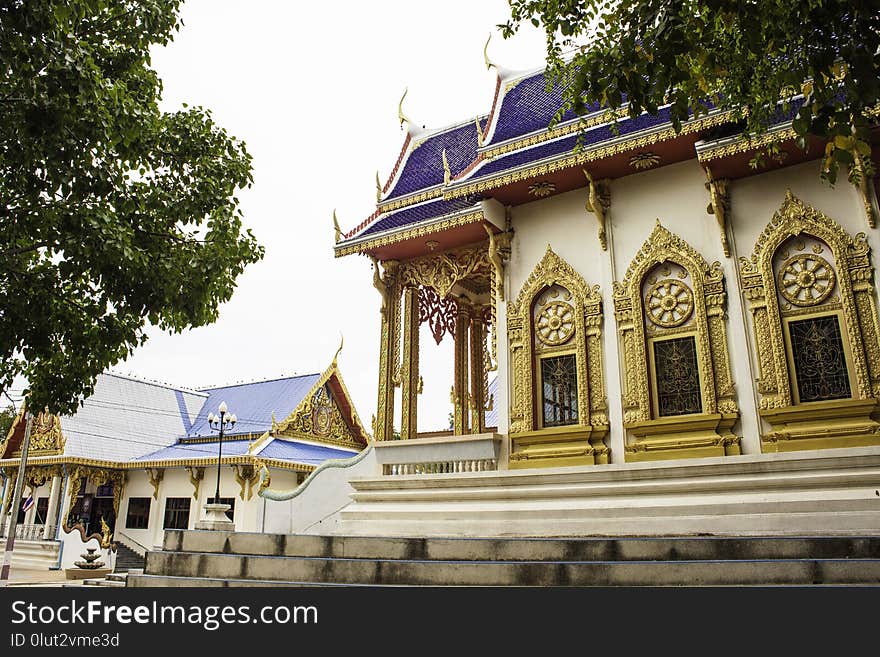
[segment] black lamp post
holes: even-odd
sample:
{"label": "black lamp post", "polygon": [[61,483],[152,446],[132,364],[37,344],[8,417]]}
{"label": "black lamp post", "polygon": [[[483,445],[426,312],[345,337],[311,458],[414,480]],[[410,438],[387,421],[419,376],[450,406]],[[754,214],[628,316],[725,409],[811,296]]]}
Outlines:
{"label": "black lamp post", "polygon": [[222,453],[222,446],[224,431],[227,427],[231,428],[237,421],[235,414],[227,414],[228,408],[224,400],[219,407],[219,417],[210,412],[208,418],[209,425],[212,430],[219,430],[218,456],[217,471],[217,480],[214,504],[220,504],[220,492],[219,488],[220,480],[220,473]]}

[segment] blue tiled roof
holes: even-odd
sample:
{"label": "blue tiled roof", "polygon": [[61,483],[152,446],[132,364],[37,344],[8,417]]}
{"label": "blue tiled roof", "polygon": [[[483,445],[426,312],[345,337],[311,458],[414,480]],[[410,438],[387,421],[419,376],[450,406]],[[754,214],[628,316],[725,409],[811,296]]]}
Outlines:
{"label": "blue tiled roof", "polygon": [[[478,170],[474,178],[492,174],[519,166],[559,155],[571,153],[576,145],[578,138],[576,134],[571,136],[553,141],[525,150],[520,150],[493,160]],[[618,123],[619,136],[627,135],[664,124],[669,121],[669,107],[660,110],[657,116],[643,114],[637,117],[624,119]],[[590,129],[583,135],[582,143],[585,148],[617,137],[609,124],[603,124]]]}
{"label": "blue tiled roof", "polygon": [[[205,442],[207,443],[182,444],[178,443],[140,457],[135,460],[159,460],[205,458],[217,458],[219,442]],[[223,456],[236,456],[246,454],[250,445],[250,440],[232,440],[228,441],[224,439],[222,450]]]}
{"label": "blue tiled roof", "polygon": [[387,197],[389,199],[441,184],[444,180],[444,171],[441,153],[445,150],[452,177],[457,175],[476,159],[477,143],[476,123],[472,121],[464,125],[441,132],[428,138],[411,152],[394,187]]}
{"label": "blue tiled roof", "polygon": [[[555,84],[550,94],[546,90],[547,80],[543,72],[524,79],[505,94],[498,112],[495,129],[490,144],[503,141],[536,131],[546,129],[551,120],[562,105],[562,87]],[[562,121],[567,121],[578,117],[570,108],[562,117]],[[599,109],[597,104],[595,108],[591,107],[589,111]]]}
{"label": "blue tiled roof", "polygon": [[489,397],[493,398],[492,410],[486,411],[485,416],[485,426],[488,428],[497,428],[498,424],[498,411],[500,404],[497,392],[498,388],[498,376],[489,381],[488,392]]}
{"label": "blue tiled roof", "polygon": [[358,451],[348,451],[340,449],[296,441],[278,439],[274,439],[259,452],[259,457],[273,458],[311,465],[317,465],[329,459],[340,459],[349,458],[356,455]]}
{"label": "blue tiled roof", "polygon": [[203,437],[216,436],[217,432],[210,429],[207,420],[208,413],[218,414],[218,408],[221,402],[226,401],[230,413],[235,414],[238,420],[232,431],[227,435],[260,434],[271,428],[272,412],[280,422],[291,413],[320,378],[319,373],[269,381],[250,383],[203,390],[209,395],[187,434],[188,437]]}
{"label": "blue tiled roof", "polygon": [[467,196],[450,200],[437,200],[407,207],[385,215],[361,233],[361,235],[368,235],[425,221],[466,210],[475,206],[479,202],[480,198]]}

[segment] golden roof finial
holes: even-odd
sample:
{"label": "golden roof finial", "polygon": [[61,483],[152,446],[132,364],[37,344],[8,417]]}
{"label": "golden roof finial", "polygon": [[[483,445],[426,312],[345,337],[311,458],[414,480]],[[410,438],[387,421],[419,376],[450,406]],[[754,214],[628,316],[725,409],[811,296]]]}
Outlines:
{"label": "golden roof finial", "polygon": [[340,344],[333,358],[332,363],[333,367],[337,365],[337,359],[343,348],[344,344],[344,336],[340,332]]}
{"label": "golden roof finial", "polygon": [[378,168],[376,171],[376,176],[375,180],[376,186],[376,193],[377,203],[381,200],[382,191],[382,187],[381,183]]}
{"label": "golden roof finial", "polygon": [[444,172],[444,185],[448,185],[450,183],[451,175],[451,171],[448,162],[445,147],[442,151],[442,160]]}
{"label": "golden roof finial", "polygon": [[400,123],[401,128],[403,128],[404,121],[413,125],[413,121],[403,113],[403,102],[408,92],[408,88],[406,88],[399,102],[398,111],[398,115]]}
{"label": "golden roof finial", "polygon": [[484,60],[486,65],[487,71],[493,67],[498,68],[490,59],[488,53],[488,47],[490,43],[492,36],[491,31],[485,44],[483,53],[484,55]]}
{"label": "golden roof finial", "polygon": [[335,207],[333,213],[333,222],[335,233],[335,242],[339,243],[342,237],[342,232],[339,225]]}

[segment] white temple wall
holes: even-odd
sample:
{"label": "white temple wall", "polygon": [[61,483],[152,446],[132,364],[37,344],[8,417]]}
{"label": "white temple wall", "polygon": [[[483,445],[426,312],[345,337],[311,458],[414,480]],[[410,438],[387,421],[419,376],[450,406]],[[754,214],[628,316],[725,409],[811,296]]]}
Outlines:
{"label": "white temple wall", "polygon": [[[834,188],[819,179],[818,162],[809,162],[730,182],[728,233],[731,255],[724,257],[718,223],[706,210],[709,201],[704,170],[694,159],[621,178],[611,181],[611,205],[608,215],[608,251],[600,250],[596,217],[585,209],[587,190],[581,189],[511,208],[511,224],[514,230],[510,261],[506,269],[506,302],[512,302],[549,246],[581,274],[588,284],[599,284],[603,302],[603,349],[611,431],[608,439],[612,462],[623,463],[624,437],[620,399],[622,358],[619,353],[612,295],[613,280],[623,281],[627,268],[654,228],[656,220],[685,240],[709,262],[719,261],[723,267],[728,295],[727,322],[730,357],[741,418],[732,431],[742,437],[742,452],[760,453],[760,429],[753,382],[757,371],[750,326],[739,285],[739,257],[749,257],[757,239],[784,200],[786,189],[840,223],[851,235],[867,232],[875,263],[880,245],[879,229],[869,229],[858,193],[843,175]],[[508,432],[510,376],[506,330],[498,331],[499,375],[508,385],[498,387],[499,433]],[[499,326],[506,326],[504,309],[499,308]]]}

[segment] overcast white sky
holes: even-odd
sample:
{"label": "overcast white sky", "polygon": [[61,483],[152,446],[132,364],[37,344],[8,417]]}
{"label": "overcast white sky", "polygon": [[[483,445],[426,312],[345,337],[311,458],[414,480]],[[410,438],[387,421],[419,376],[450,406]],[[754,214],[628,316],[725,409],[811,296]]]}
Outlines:
{"label": "overcast white sky", "polygon": [[[532,28],[505,42],[494,27],[508,19],[509,5],[505,0],[448,0],[428,3],[385,0],[323,3],[269,1],[187,0],[182,9],[183,28],[168,48],[155,51],[153,64],[163,81],[165,109],[175,109],[183,102],[211,107],[218,123],[245,142],[254,159],[254,187],[239,194],[246,222],[266,249],[265,260],[245,270],[233,299],[223,306],[216,324],[173,336],[152,330],[148,343],[113,371],[194,388],[322,371],[328,366],[343,334],[346,346],[338,361],[360,416],[367,427],[375,410],[378,366],[379,295],[371,285],[371,266],[363,256],[334,259],[331,213],[336,207],[343,231],[355,226],[375,209],[375,173],[378,168],[383,184],[397,157],[404,136],[397,119],[397,103],[405,87],[409,88],[404,108],[408,116],[432,129],[489,112],[496,76],[484,66],[482,48],[492,31],[491,59],[511,69],[534,69],[543,65],[543,35]],[[420,430],[445,428],[450,407],[451,347],[448,339],[440,348],[423,338],[422,357],[425,391],[419,406]]]}

